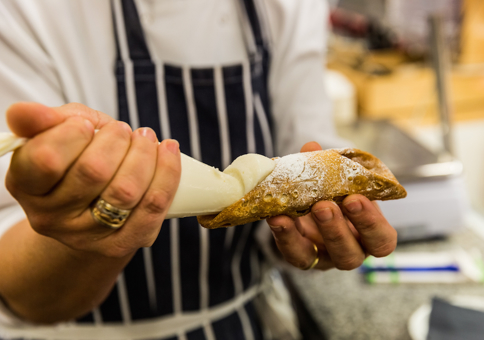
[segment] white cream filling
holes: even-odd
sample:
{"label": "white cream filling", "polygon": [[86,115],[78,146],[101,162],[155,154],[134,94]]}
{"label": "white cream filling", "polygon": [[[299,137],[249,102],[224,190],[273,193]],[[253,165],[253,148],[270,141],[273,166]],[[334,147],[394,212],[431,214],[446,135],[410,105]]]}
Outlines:
{"label": "white cream filling", "polygon": [[217,213],[237,201],[250,191],[268,175],[275,168],[275,162],[269,158],[256,154],[248,154],[239,157],[222,172],[215,168],[207,165],[183,154],[181,160],[182,170],[180,183],[174,199],[166,218],[170,218],[194,216],[213,214]]}
{"label": "white cream filling", "polygon": [[22,138],[8,132],[0,132],[0,157],[11,151],[13,151],[26,143],[27,139],[28,138]]}

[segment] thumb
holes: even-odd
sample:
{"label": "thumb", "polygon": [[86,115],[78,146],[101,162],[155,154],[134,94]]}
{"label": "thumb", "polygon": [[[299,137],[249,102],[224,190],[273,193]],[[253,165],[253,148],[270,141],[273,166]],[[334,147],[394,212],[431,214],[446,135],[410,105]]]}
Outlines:
{"label": "thumb", "polygon": [[21,137],[32,137],[50,128],[63,122],[66,118],[61,114],[50,107],[37,103],[21,102],[11,105],[6,112],[6,120],[11,131],[15,134]]}
{"label": "thumb", "polygon": [[80,116],[90,121],[97,130],[114,119],[99,111],[90,108],[84,105],[77,103],[72,103],[57,107],[49,107],[39,103],[29,102],[20,102],[12,105],[7,109],[6,116],[8,125],[11,131],[18,136],[30,138],[65,121],[66,118],[73,116]]}

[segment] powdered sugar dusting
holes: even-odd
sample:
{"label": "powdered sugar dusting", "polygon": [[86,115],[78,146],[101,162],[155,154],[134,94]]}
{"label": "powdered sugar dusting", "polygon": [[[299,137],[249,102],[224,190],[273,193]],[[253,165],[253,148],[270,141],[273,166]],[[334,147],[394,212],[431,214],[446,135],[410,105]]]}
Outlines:
{"label": "powdered sugar dusting", "polygon": [[296,181],[307,180],[313,177],[313,172],[311,168],[307,166],[307,163],[309,158],[307,153],[301,153],[297,154],[292,154],[275,160],[276,164],[275,168],[272,172],[264,181],[271,182],[275,180],[278,182],[285,181]]}
{"label": "powdered sugar dusting", "polygon": [[362,166],[330,150],[326,150],[289,155],[275,160],[276,166],[271,174],[259,184],[264,192],[262,199],[267,202],[276,200],[280,205],[303,206],[307,206],[308,201],[315,201],[332,197],[336,187],[340,191],[346,187],[349,182],[362,181],[364,169]]}

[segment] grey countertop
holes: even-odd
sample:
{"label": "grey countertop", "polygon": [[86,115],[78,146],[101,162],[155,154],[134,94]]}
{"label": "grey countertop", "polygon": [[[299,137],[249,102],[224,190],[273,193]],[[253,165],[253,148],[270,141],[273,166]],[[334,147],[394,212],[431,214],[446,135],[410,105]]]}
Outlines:
{"label": "grey countertop", "polygon": [[[291,269],[290,275],[312,314],[327,336],[328,340],[411,340],[407,327],[408,320],[414,311],[423,304],[430,303],[432,297],[437,296],[445,298],[457,295],[468,295],[484,297],[484,285],[476,283],[448,284],[369,284],[363,281],[363,276],[356,270],[348,272],[334,270],[323,272],[305,272]],[[398,245],[397,251],[437,251],[448,250],[458,246],[465,249],[478,248],[484,255],[484,240],[476,235],[473,231],[467,229],[442,240],[436,240]]]}

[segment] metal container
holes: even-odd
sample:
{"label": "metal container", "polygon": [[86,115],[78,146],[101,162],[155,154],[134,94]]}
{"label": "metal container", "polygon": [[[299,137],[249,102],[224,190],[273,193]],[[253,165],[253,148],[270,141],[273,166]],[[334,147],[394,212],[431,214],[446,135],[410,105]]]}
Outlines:
{"label": "metal container", "polygon": [[380,206],[385,216],[394,228],[398,231],[399,241],[409,241],[444,236],[459,230],[464,226],[465,218],[469,209],[462,175],[463,171],[462,163],[446,153],[434,153],[396,126],[386,121],[361,120],[352,125],[339,128],[339,134],[354,143],[356,147],[373,154],[382,160],[390,169],[406,189],[408,194],[407,198],[401,200],[380,202]]}
{"label": "metal container", "polygon": [[383,161],[395,175],[399,181],[403,183],[452,176],[457,176],[462,174],[463,168],[462,163],[454,158],[449,153],[434,153],[408,134],[391,123],[383,120],[358,120],[356,123],[338,128],[339,135],[354,143],[356,147],[373,154]]}

